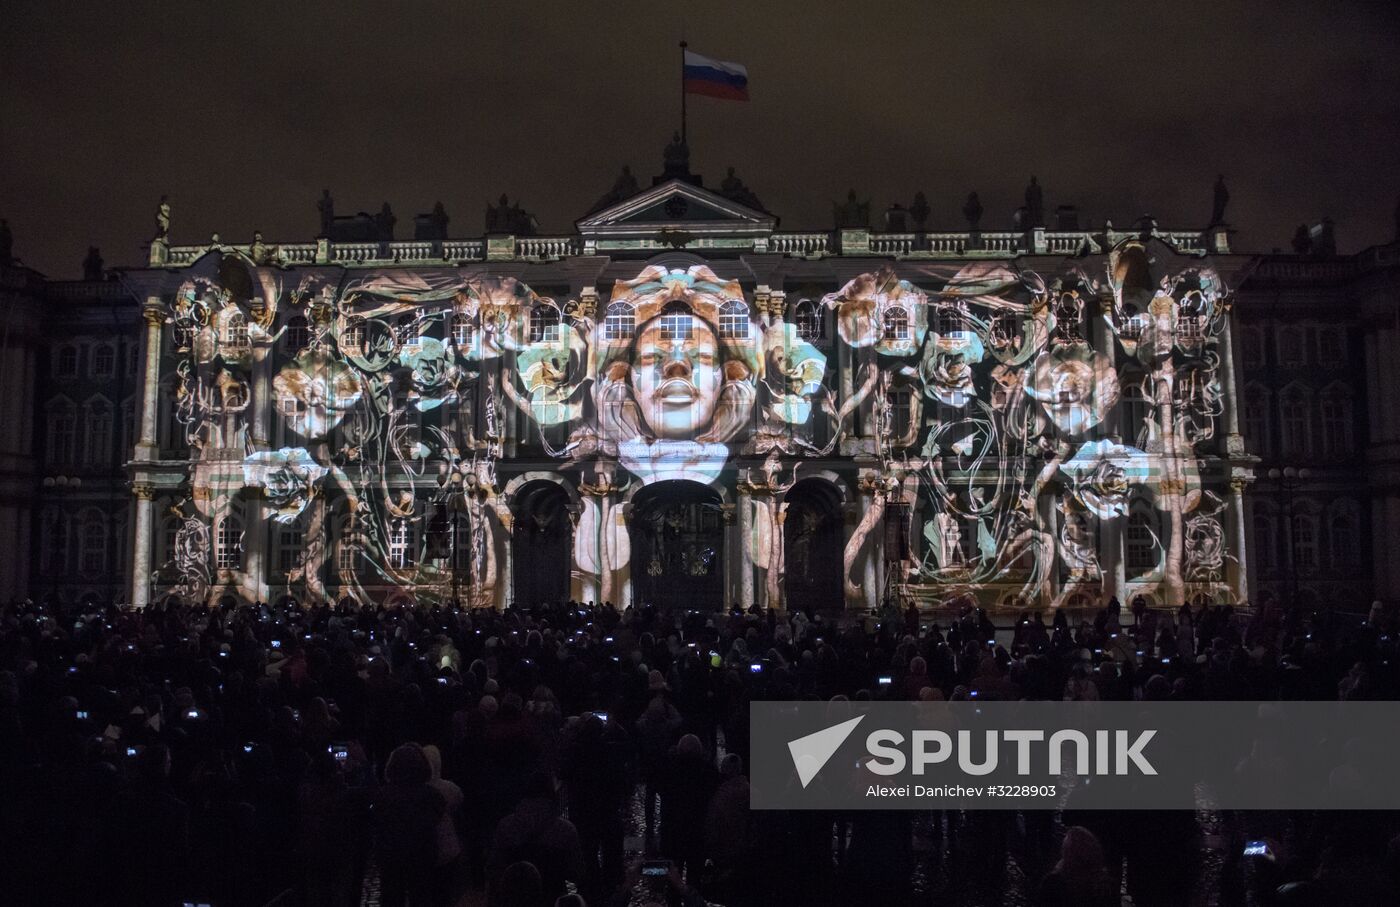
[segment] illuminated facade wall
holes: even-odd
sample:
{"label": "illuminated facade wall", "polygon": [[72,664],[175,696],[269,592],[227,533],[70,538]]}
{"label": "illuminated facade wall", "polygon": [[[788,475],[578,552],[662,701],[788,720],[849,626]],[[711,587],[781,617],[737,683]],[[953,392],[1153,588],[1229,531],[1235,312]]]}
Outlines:
{"label": "illuminated facade wall", "polygon": [[[489,606],[546,597],[685,604],[868,607],[890,600],[936,604],[969,594],[986,604],[1060,606],[1142,595],[1159,604],[1248,598],[1244,488],[1253,465],[1239,434],[1231,344],[1231,282],[1243,259],[1174,234],[1049,236],[1036,230],[1002,248],[938,250],[923,236],[904,246],[862,231],[843,231],[814,245],[704,191],[677,182],[589,219],[572,240],[488,239],[454,263],[387,261],[383,245],[347,262],[347,250],[221,246],[153,250],[153,268],[128,277],[145,299],[148,353],[141,437],[133,467],[136,496],[133,601],[169,594],[202,599],[392,600],[407,595]],[[689,217],[668,237],[647,219],[683,195]]]}

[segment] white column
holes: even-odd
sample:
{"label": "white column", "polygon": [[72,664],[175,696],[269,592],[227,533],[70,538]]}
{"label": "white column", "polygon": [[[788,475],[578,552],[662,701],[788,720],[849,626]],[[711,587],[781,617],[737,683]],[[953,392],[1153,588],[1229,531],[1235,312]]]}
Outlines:
{"label": "white column", "polygon": [[135,516],[135,526],[132,542],[133,560],[132,564],[130,600],[134,607],[141,608],[150,605],[154,503],[154,489],[150,484],[138,483],[132,487],[136,499]]}
{"label": "white column", "polygon": [[1233,548],[1234,561],[1226,560],[1227,580],[1235,595],[1237,601],[1252,603],[1249,580],[1247,550],[1247,521],[1244,500],[1245,479],[1233,476],[1230,481],[1229,504],[1225,530]]}
{"label": "white column", "polygon": [[1224,326],[1219,339],[1221,384],[1223,392],[1224,422],[1226,437],[1226,452],[1228,456],[1239,456],[1244,454],[1244,442],[1240,434],[1239,419],[1239,407],[1234,352],[1234,333],[1232,326],[1235,314],[1232,310],[1224,320]]}
{"label": "white column", "polygon": [[503,546],[501,564],[497,579],[496,600],[497,610],[503,610],[509,605],[514,603],[513,578],[514,567],[513,556],[513,531],[514,521],[512,520],[512,531],[502,533]]}
{"label": "white column", "polygon": [[144,343],[145,357],[140,435],[135,456],[136,460],[151,460],[157,458],[157,440],[156,435],[159,379],[160,352],[163,318],[163,308],[158,297],[149,297],[142,308],[146,326]]}
{"label": "white column", "polygon": [[739,563],[739,605],[745,609],[754,604],[754,568],[752,556],[753,530],[752,498],[747,491],[740,489],[738,495],[740,556]]}
{"label": "white column", "polygon": [[266,601],[268,597],[267,573],[269,567],[267,553],[270,532],[277,530],[269,528],[266,518],[264,501],[260,493],[250,496],[244,511],[244,542],[245,548],[242,575],[238,584],[251,600]]}

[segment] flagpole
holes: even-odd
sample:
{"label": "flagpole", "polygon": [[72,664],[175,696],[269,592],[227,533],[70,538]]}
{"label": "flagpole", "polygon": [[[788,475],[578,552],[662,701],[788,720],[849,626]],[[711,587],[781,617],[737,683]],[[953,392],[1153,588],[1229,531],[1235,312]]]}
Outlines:
{"label": "flagpole", "polygon": [[681,140],[683,145],[687,145],[687,127],[686,104],[686,95],[684,85],[685,51],[688,45],[686,41],[682,40],[679,44],[681,55],[682,84],[681,89]]}

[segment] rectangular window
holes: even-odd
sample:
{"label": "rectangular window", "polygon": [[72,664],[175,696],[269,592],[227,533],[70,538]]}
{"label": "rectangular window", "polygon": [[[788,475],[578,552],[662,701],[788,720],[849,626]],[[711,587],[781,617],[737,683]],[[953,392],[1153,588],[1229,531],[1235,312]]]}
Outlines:
{"label": "rectangular window", "polygon": [[303,547],[303,534],[301,530],[294,527],[284,528],[279,529],[278,538],[279,549],[278,560],[278,568],[281,573],[287,574],[296,569],[300,562],[300,557]]}
{"label": "rectangular window", "polygon": [[241,522],[235,518],[230,517],[221,522],[218,531],[216,547],[216,567],[220,569],[231,570],[241,569],[242,563],[243,541],[243,532]]}
{"label": "rectangular window", "polygon": [[76,417],[72,412],[54,414],[50,419],[49,450],[49,458],[52,463],[65,465],[74,463],[76,439]]}
{"label": "rectangular window", "polygon": [[1344,336],[1341,330],[1337,328],[1323,328],[1318,331],[1318,348],[1319,362],[1324,365],[1329,366],[1343,365],[1346,353],[1345,348]]}
{"label": "rectangular window", "polygon": [[65,346],[58,351],[56,363],[56,372],[59,377],[76,377],[78,370],[78,363],[79,355],[76,346]]}
{"label": "rectangular window", "polygon": [[393,567],[401,569],[413,566],[416,560],[416,552],[415,548],[416,534],[413,526],[409,520],[401,519],[395,523],[390,533],[389,554],[390,563]]}
{"label": "rectangular window", "polygon": [[1304,364],[1305,356],[1302,328],[1295,326],[1289,326],[1278,329],[1278,342],[1279,358],[1284,365],[1291,366],[1299,366]]}
{"label": "rectangular window", "polygon": [[99,344],[94,347],[92,364],[93,374],[98,377],[111,377],[115,372],[115,351],[112,346],[105,344]]}
{"label": "rectangular window", "polygon": [[87,436],[86,459],[88,464],[96,466],[107,465],[111,458],[110,446],[111,442],[111,415],[105,412],[94,412],[89,415]]}

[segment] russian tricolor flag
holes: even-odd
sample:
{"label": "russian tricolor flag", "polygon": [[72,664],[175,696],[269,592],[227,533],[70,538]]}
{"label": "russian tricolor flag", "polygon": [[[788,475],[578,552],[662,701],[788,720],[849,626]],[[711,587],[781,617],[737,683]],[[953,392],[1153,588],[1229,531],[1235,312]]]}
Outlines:
{"label": "russian tricolor flag", "polygon": [[683,62],[683,92],[723,99],[748,101],[746,68],[739,64],[716,60],[685,50]]}

